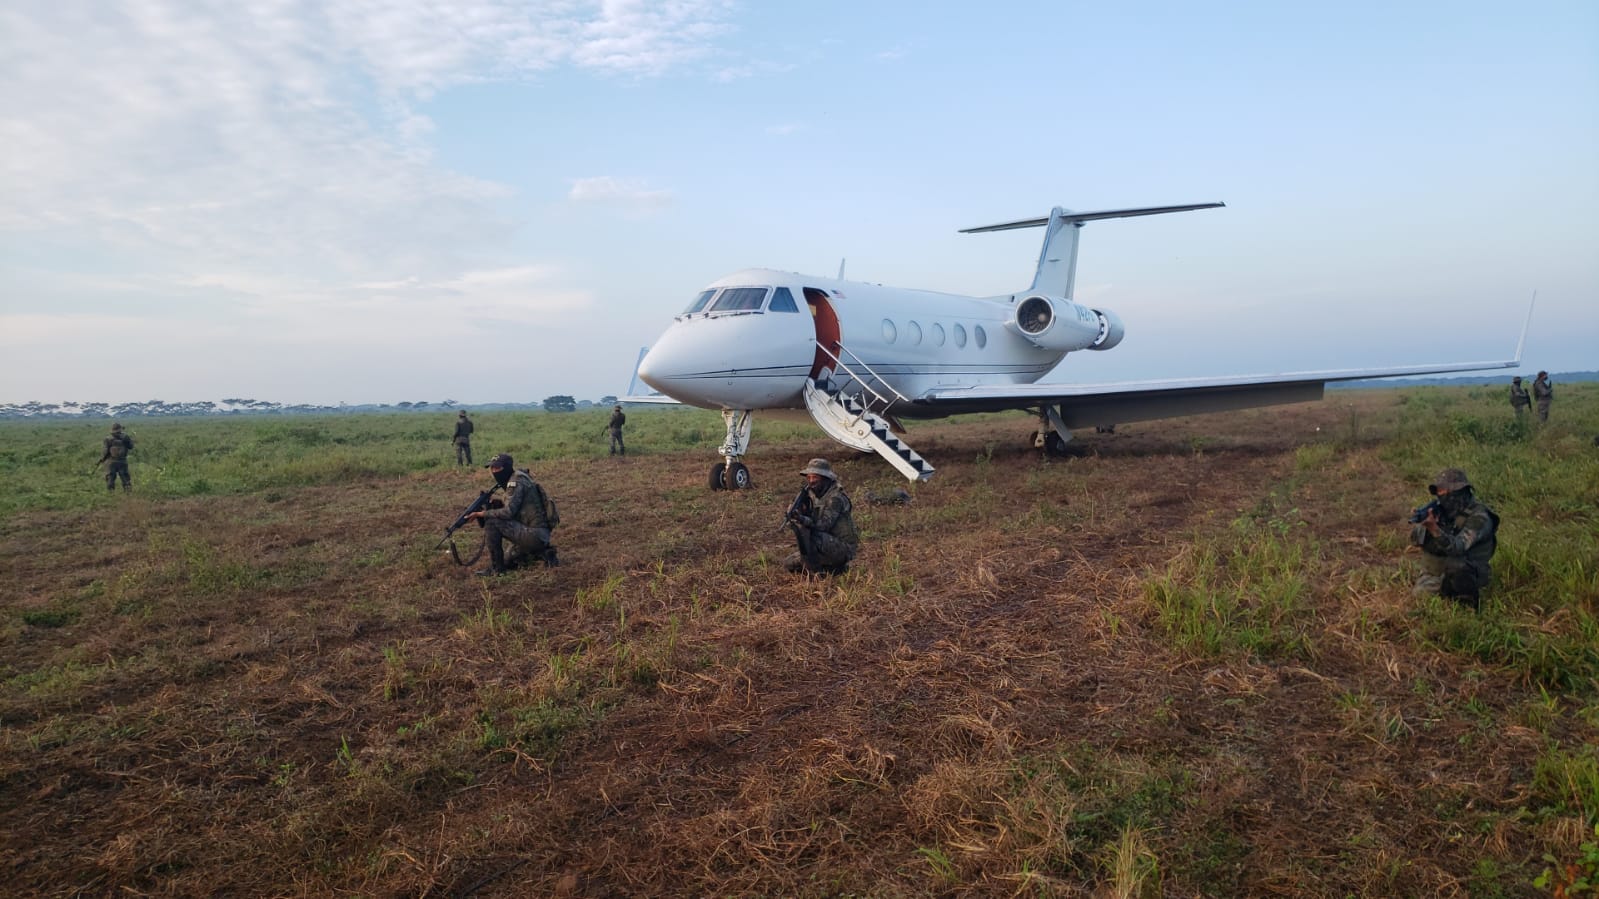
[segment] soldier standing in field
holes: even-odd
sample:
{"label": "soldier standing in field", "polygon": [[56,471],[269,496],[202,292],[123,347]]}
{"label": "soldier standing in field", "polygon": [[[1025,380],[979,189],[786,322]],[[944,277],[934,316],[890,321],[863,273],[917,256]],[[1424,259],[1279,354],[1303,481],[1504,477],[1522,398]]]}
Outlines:
{"label": "soldier standing in field", "polygon": [[461,410],[458,415],[452,442],[455,446],[458,465],[469,465],[473,464],[470,439],[474,429],[474,423],[469,419],[466,410]]}
{"label": "soldier standing in field", "polygon": [[1547,371],[1539,371],[1533,384],[1532,392],[1536,405],[1538,418],[1541,423],[1547,423],[1550,406],[1552,401],[1552,385],[1549,381]]}
{"label": "soldier standing in field", "polygon": [[120,477],[125,492],[131,492],[131,481],[127,458],[134,445],[130,436],[124,433],[120,423],[113,423],[109,437],[104,438],[104,454],[96,465],[110,461],[106,471],[106,483],[108,491],[114,490],[116,481]]}
{"label": "soldier standing in field", "polygon": [[839,574],[844,572],[858,551],[859,535],[852,517],[852,506],[828,460],[814,457],[800,473],[806,477],[806,486],[794,503],[786,522],[795,534],[800,549],[786,557],[785,566],[789,572],[798,572]]}
{"label": "soldier standing in field", "polygon": [[1517,418],[1521,419],[1524,415],[1531,402],[1528,392],[1522,385],[1522,378],[1514,375],[1510,388],[1510,401]]}
{"label": "soldier standing in field", "polygon": [[621,405],[617,403],[614,407],[613,412],[609,420],[610,454],[615,455],[625,455],[625,445],[622,431],[626,418]]}
{"label": "soldier standing in field", "polygon": [[1413,588],[1416,595],[1435,594],[1468,606],[1475,611],[1480,610],[1480,592],[1487,587],[1492,577],[1491,559],[1496,549],[1499,516],[1475,497],[1466,474],[1460,469],[1451,468],[1443,470],[1428,488],[1435,500],[1422,508],[1426,513],[1418,519],[1413,515],[1411,542],[1422,550],[1423,573]]}

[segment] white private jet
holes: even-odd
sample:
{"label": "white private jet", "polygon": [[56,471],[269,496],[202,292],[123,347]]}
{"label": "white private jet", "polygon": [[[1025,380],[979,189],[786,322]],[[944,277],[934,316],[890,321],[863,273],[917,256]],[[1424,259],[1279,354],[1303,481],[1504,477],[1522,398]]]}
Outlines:
{"label": "white private jet", "polygon": [[1073,293],[1080,228],[1089,221],[1217,208],[1222,202],[1187,205],[1083,212],[1054,208],[1048,216],[967,229],[962,234],[1045,226],[1043,247],[1031,287],[1018,293],[982,298],[843,281],[809,276],[766,269],[745,269],[707,285],[639,361],[636,375],[660,395],[626,397],[624,401],[680,403],[722,411],[727,433],[708,481],[712,489],[743,489],[752,483],[745,462],[754,410],[805,409],[824,432],[846,447],[878,453],[911,481],[928,479],[935,469],[899,438],[900,419],[936,418],[971,412],[1024,409],[1040,415],[1034,443],[1052,456],[1064,453],[1072,429],[1321,399],[1326,382],[1515,367],[1522,353],[1518,344],[1516,360],[1094,384],[1036,383],[1074,350],[1111,350],[1124,338],[1124,323],[1112,312],[1075,303]]}

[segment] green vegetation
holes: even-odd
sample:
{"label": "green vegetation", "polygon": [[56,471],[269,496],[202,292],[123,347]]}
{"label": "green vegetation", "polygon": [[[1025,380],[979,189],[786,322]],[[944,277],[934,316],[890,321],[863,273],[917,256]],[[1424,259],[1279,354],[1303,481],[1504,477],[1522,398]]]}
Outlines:
{"label": "green vegetation", "polygon": [[[134,495],[107,494],[92,465],[104,423],[0,423],[0,457],[13,487],[0,501],[0,793],[0,830],[20,846],[7,880],[19,894],[603,895],[1205,895],[1582,895],[1599,877],[1599,386],[1563,385],[1551,425],[1516,423],[1498,388],[1335,393],[1325,402],[1084,434],[1073,458],[1045,460],[1023,446],[1031,418],[994,415],[915,425],[909,442],[940,466],[906,505],[865,502],[905,484],[879,461],[839,451],[807,425],[759,422],[754,490],[710,494],[703,483],[723,426],[714,412],[629,409],[629,457],[607,458],[603,411],[478,414],[477,454],[512,451],[561,502],[561,566],[478,579],[432,549],[441,529],[488,478],[453,466],[449,414],[135,420]],[[1504,519],[1494,585],[1480,614],[1409,592],[1415,558],[1403,520],[1444,466],[1462,466]],[[830,455],[855,499],[866,549],[846,576],[792,578],[776,564],[793,546],[776,525],[812,455]]]}
{"label": "green vegetation", "polygon": [[[436,414],[405,413],[314,416],[233,416],[136,419],[124,423],[137,444],[129,459],[136,497],[149,500],[259,494],[274,503],[305,487],[379,481],[454,468],[453,415],[443,411]],[[0,522],[22,512],[51,509],[118,508],[122,498],[104,491],[103,470],[93,468],[109,425],[105,420],[81,421],[0,421],[0,469],[8,472],[8,488],[0,498]],[[510,452],[520,465],[557,459],[598,458],[608,453],[604,433],[609,409],[555,415],[533,412],[489,412],[475,415],[474,451],[482,464],[492,453]],[[724,428],[717,414],[691,408],[650,409],[630,415],[627,429],[630,453],[644,456],[678,450],[699,450],[718,441]],[[767,445],[815,435],[796,423],[763,424],[761,439]]]}

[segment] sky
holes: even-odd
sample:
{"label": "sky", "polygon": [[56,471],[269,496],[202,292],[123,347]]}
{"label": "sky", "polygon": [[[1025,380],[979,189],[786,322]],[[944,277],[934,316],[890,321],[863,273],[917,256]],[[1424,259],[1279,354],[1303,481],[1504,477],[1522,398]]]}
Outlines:
{"label": "sky", "polygon": [[817,2],[508,0],[83,1],[0,5],[0,402],[171,402],[244,397],[287,403],[535,402],[555,393],[590,398],[625,392],[637,357],[704,284],[740,268],[766,267],[853,279],[978,296],[1021,290],[1031,281],[1041,230],[960,236],[958,229],[1045,214],[1055,205],[1081,210],[1224,201],[1226,209],[1090,223],[1082,234],[1076,298],[1118,313],[1129,335],[1115,351],[1072,354],[1046,380],[1084,382],[1509,359],[1536,290],[1523,371],[1599,369],[1599,6],[1590,1],[1385,3]]}

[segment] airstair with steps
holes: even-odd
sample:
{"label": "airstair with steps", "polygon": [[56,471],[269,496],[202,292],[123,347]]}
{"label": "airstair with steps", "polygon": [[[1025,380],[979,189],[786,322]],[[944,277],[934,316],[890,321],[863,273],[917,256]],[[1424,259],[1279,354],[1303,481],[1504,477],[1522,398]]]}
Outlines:
{"label": "airstair with steps", "polygon": [[[840,355],[821,349],[833,362],[833,367],[823,371],[818,379],[806,379],[803,394],[808,410],[820,428],[837,442],[864,452],[876,452],[912,481],[928,480],[936,469],[894,434],[886,415],[895,402],[906,400],[867,365],[846,348],[840,346]],[[845,353],[854,361],[854,368],[839,357]],[[889,396],[871,386],[872,381],[882,386]],[[871,381],[861,377],[856,367],[870,375]]]}

